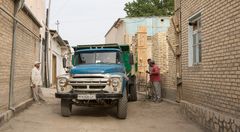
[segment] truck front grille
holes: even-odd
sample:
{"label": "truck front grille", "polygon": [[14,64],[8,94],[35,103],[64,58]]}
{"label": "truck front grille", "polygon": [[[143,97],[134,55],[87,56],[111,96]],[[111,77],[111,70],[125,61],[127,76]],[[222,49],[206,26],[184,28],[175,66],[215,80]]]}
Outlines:
{"label": "truck front grille", "polygon": [[73,86],[73,89],[87,89],[87,86]]}
{"label": "truck front grille", "polygon": [[104,89],[106,86],[107,85],[103,86],[105,85],[93,86],[89,85],[91,86],[88,85],[86,86],[72,86],[74,90],[75,89],[88,89],[89,86],[89,89]]}
{"label": "truck front grille", "polygon": [[101,90],[105,88],[108,84],[108,79],[106,78],[74,78],[69,81],[69,86],[70,84],[73,88],[73,90],[77,91],[81,91],[83,90],[85,91],[90,90],[88,91],[95,90]]}
{"label": "truck front grille", "polygon": [[89,86],[90,89],[103,89],[107,86],[106,85],[104,86]]}

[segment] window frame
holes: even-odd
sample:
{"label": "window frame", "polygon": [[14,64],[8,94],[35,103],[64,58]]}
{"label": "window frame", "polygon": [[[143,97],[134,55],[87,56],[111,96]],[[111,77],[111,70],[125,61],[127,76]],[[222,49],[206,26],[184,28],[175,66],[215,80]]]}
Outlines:
{"label": "window frame", "polygon": [[[75,53],[74,58],[74,66],[86,64],[97,64],[99,63],[96,63],[97,55],[99,53],[114,53],[116,54],[116,58],[115,63],[101,63],[104,64],[120,64],[122,62],[120,52],[112,51],[103,51],[99,52],[84,52]],[[95,63],[79,63],[82,61],[81,56],[81,54],[89,54],[87,53],[92,54],[93,54],[94,57],[93,57],[95,61]]]}
{"label": "window frame", "polygon": [[[201,31],[202,27],[201,15],[201,11],[199,11],[191,17],[189,18],[188,23],[189,21],[188,30],[189,28],[188,37],[188,51],[189,51],[188,55],[188,60],[189,66],[193,66],[201,64],[202,60],[202,35]],[[193,27],[196,26],[195,28]]]}

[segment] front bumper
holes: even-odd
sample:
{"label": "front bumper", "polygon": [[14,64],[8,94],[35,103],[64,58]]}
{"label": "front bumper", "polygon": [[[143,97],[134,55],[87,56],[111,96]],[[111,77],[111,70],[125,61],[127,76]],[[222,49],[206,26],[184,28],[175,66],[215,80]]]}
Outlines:
{"label": "front bumper", "polygon": [[[96,99],[118,99],[122,98],[122,94],[105,94],[97,93],[96,95]],[[55,93],[55,97],[57,98],[68,99],[77,99],[78,95],[79,94],[73,93]]]}

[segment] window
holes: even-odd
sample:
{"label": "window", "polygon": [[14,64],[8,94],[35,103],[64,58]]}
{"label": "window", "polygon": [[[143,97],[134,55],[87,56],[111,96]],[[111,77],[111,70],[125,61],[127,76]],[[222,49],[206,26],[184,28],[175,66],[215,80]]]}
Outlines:
{"label": "window", "polygon": [[192,16],[189,20],[189,36],[188,34],[189,40],[188,46],[189,50],[187,51],[189,51],[188,55],[189,59],[189,66],[197,65],[197,64],[201,63],[202,60],[201,55],[202,57],[201,52],[201,40],[202,42],[201,33],[201,13],[197,13],[196,15]]}
{"label": "window", "polygon": [[88,64],[119,64],[120,62],[120,57],[118,52],[87,52],[85,53],[84,52],[76,54],[74,58],[75,58],[74,61],[75,59],[75,64],[73,65]]}

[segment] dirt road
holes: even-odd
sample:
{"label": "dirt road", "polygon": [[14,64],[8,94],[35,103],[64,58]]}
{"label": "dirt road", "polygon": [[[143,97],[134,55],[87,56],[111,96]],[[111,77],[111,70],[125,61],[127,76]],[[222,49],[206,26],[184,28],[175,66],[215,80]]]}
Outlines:
{"label": "dirt road", "polygon": [[[73,107],[73,115],[70,117],[62,117],[60,114],[60,100],[54,98],[52,92],[47,92],[48,96],[48,104],[41,104],[43,105],[33,104],[32,106],[13,118],[9,122],[5,124],[0,128],[0,132],[204,132],[199,127],[184,119],[179,112],[179,108],[178,105],[171,104],[166,102],[158,103],[149,102],[144,100],[143,98],[136,102],[130,102],[128,105],[128,118],[125,120],[121,120],[117,119],[115,113],[117,108],[89,107]],[[46,89],[45,92],[46,95]]]}

